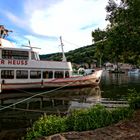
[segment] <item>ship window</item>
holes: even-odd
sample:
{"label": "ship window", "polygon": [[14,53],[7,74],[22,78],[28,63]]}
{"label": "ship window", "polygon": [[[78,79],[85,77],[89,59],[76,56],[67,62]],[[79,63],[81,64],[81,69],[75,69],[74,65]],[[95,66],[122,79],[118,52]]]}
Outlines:
{"label": "ship window", "polygon": [[43,76],[44,80],[46,78],[48,78],[48,71],[43,71]]}
{"label": "ship window", "polygon": [[64,75],[62,71],[55,71],[55,78],[63,78]]}
{"label": "ship window", "polygon": [[14,70],[2,70],[1,73],[1,78],[4,79],[14,79]]}
{"label": "ship window", "polygon": [[28,51],[24,51],[10,50],[2,50],[2,58],[5,59],[22,59],[27,60],[28,58]]}
{"label": "ship window", "polygon": [[67,70],[65,73],[65,78],[68,78],[69,76],[69,72]]}
{"label": "ship window", "polygon": [[41,78],[41,71],[30,71],[30,78],[34,79],[38,79]]}
{"label": "ship window", "polygon": [[53,78],[53,72],[52,71],[48,71],[48,78]]}
{"label": "ship window", "polygon": [[19,79],[27,79],[28,77],[28,71],[26,70],[17,70],[16,73],[16,78]]}
{"label": "ship window", "polygon": [[36,60],[36,57],[34,52],[31,52],[31,58],[32,60]]}
{"label": "ship window", "polygon": [[53,78],[53,72],[51,71],[43,71],[43,77],[44,79],[49,78]]}

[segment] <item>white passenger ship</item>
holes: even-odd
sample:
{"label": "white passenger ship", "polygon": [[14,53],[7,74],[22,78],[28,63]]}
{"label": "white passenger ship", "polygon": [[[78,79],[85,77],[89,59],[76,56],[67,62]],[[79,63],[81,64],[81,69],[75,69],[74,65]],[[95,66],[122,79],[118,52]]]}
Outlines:
{"label": "white passenger ship", "polygon": [[102,70],[98,70],[93,73],[89,75],[81,76],[73,76],[72,73],[72,66],[70,62],[64,61],[44,61],[40,60],[39,55],[32,47],[29,48],[15,47],[15,44],[8,40],[1,37],[0,38],[0,92],[7,90],[11,90],[16,89],[14,90],[23,89],[29,89],[55,87],[62,87],[69,86],[73,87],[81,86],[98,85],[100,81]]}

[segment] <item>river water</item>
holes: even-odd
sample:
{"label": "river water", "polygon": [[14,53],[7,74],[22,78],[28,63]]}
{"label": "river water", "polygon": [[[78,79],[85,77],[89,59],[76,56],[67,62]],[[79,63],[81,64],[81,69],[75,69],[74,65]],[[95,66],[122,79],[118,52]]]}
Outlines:
{"label": "river water", "polygon": [[140,92],[140,74],[128,74],[127,72],[122,74],[118,74],[110,73],[106,71],[104,71],[104,74],[103,72],[100,88],[102,92],[102,98],[109,98],[114,100],[119,99],[123,99],[127,96],[129,88],[130,89],[134,89],[139,92]]}
{"label": "river water", "polygon": [[[122,74],[115,74],[104,71],[102,76],[100,85],[95,87],[74,88],[48,91],[27,91],[18,91],[11,93],[4,94],[0,94],[0,101],[1,105],[0,109],[0,130],[1,132],[9,130],[26,128],[32,125],[33,122],[38,119],[41,115],[46,114],[53,114],[66,115],[70,111],[74,109],[81,108],[86,108],[94,105],[98,103],[102,103],[104,101],[108,102],[109,101],[116,101],[125,100],[127,96],[128,92],[128,89],[136,89],[139,93],[140,91],[140,74],[130,74],[126,73]],[[22,101],[29,97],[33,95],[41,92],[45,92],[42,95],[23,102],[20,101]],[[17,103],[17,104],[7,109],[1,109],[5,106],[6,106],[10,105],[15,103]],[[18,105],[18,102],[22,102],[20,103]]]}

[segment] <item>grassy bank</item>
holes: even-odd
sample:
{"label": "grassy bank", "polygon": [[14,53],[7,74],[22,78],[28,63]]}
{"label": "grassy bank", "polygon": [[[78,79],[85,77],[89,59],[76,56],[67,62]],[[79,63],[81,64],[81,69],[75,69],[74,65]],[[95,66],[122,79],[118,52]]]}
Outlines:
{"label": "grassy bank", "polygon": [[31,140],[34,138],[36,138],[42,136],[48,136],[53,134],[65,132],[70,131],[80,131],[91,130],[109,125],[113,123],[115,123],[126,118],[131,117],[131,116],[133,113],[133,109],[129,108],[118,108],[113,110],[109,110],[104,107],[100,105],[96,105],[88,109],[80,110],[76,110],[72,112],[71,113],[70,115],[62,117],[60,116],[51,115],[47,116],[43,116],[37,121],[33,124],[32,128],[28,129],[28,131],[25,139],[27,140]]}

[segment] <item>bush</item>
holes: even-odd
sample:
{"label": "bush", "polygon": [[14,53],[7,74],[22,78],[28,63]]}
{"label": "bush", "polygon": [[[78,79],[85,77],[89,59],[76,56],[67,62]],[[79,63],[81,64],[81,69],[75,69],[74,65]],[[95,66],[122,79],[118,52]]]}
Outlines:
{"label": "bush", "polygon": [[63,132],[66,131],[66,127],[65,118],[67,117],[63,117],[52,115],[48,115],[50,116],[44,116],[42,117],[37,121],[33,124],[32,129],[29,129],[27,135],[26,140],[32,140],[34,138],[42,136],[46,136],[51,135],[57,133]]}
{"label": "bush", "polygon": [[110,110],[107,110],[104,106],[100,105],[95,105],[97,106],[93,106],[93,107],[89,109],[89,114],[91,117],[91,129],[95,129],[100,127],[107,126],[109,124],[110,124],[111,117],[110,112],[111,114]]}
{"label": "bush", "polygon": [[128,102],[131,108],[134,109],[139,109],[140,107],[140,91],[139,93],[134,89],[129,89],[128,100]]}
{"label": "bush", "polygon": [[129,108],[120,108],[112,110],[109,110],[104,107],[105,106],[99,105],[97,105],[90,108],[91,109],[84,110],[80,110],[72,112],[72,114],[67,117],[66,122],[67,127],[68,131],[78,131],[91,130],[102,127],[106,126],[119,121],[120,120],[124,119],[131,116],[133,111]]}
{"label": "bush", "polygon": [[75,110],[71,112],[72,113],[67,116],[63,117],[57,116],[51,116],[53,115],[48,116],[44,116],[42,117],[37,121],[33,124],[32,128],[28,130],[28,132],[26,136],[26,140],[31,140],[34,138],[36,138],[42,136],[47,136],[58,133],[69,131],[80,131],[91,130],[102,127],[118,122],[118,121],[126,118],[131,116],[133,110],[130,108],[120,108],[112,110],[109,110],[104,107],[105,106],[100,105],[96,105],[88,109]]}
{"label": "bush", "polygon": [[132,115],[134,110],[130,108],[118,108],[114,110],[113,109],[111,113],[112,115],[112,123],[115,123],[119,121],[120,120],[124,120],[126,118],[130,118]]}

